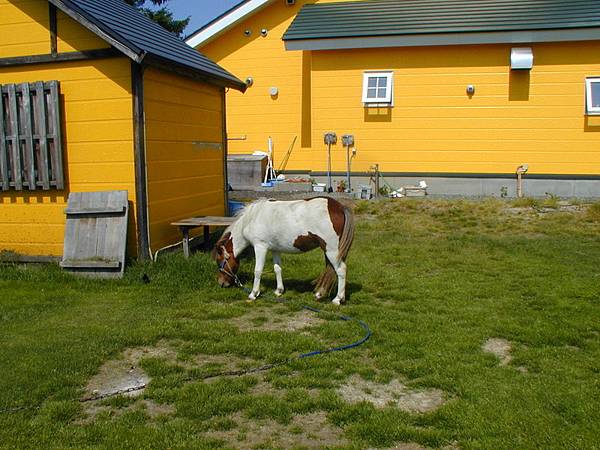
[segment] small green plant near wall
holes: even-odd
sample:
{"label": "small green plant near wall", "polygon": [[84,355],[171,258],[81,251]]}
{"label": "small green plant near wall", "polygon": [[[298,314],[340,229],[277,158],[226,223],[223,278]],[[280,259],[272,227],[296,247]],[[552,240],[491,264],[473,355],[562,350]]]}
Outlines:
{"label": "small green plant near wall", "polygon": [[541,206],[546,208],[557,209],[558,209],[559,205],[560,197],[554,194],[546,192],[546,198],[542,201]]}
{"label": "small green plant near wall", "polygon": [[517,208],[522,207],[534,207],[538,206],[539,201],[531,197],[521,197],[523,198],[518,198],[512,201],[512,206]]}
{"label": "small green plant near wall", "polygon": [[500,197],[502,198],[506,198],[508,195],[508,187],[506,186],[502,186],[500,189]]}
{"label": "small green plant near wall", "polygon": [[389,195],[390,191],[389,187],[384,185],[379,188],[379,195],[385,197],[386,197]]}
{"label": "small green plant near wall", "polygon": [[586,217],[589,221],[596,222],[600,222],[600,202],[597,202],[590,204],[586,211]]}

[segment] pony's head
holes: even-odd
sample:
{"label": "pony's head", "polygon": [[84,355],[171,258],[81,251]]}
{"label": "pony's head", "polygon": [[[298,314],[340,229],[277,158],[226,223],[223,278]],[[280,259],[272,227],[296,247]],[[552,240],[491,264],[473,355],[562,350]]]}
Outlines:
{"label": "pony's head", "polygon": [[218,284],[222,287],[229,287],[235,284],[236,275],[240,265],[238,259],[234,256],[233,247],[233,240],[230,232],[225,232],[216,244],[212,252],[212,257],[217,263],[219,269],[217,278]]}

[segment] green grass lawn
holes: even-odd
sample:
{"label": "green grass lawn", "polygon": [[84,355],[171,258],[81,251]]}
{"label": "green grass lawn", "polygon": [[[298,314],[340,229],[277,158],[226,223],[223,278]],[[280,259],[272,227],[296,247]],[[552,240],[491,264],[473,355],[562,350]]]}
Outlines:
{"label": "green grass lawn", "polygon": [[[341,309],[322,303],[325,311],[339,311],[367,322],[375,334],[363,347],[302,360],[263,373],[201,381],[188,380],[216,370],[258,366],[311,350],[354,341],[364,333],[358,325],[323,313],[305,328],[286,329],[286,324],[304,314],[301,305],[319,306],[310,293],[310,281],[320,273],[324,258],[317,252],[283,258],[286,304],[276,303],[267,295],[250,305],[241,290],[217,288],[215,264],[203,253],[186,260],[179,254],[161,256],[156,264],[129,266],[123,281],[96,281],[73,278],[55,266],[0,265],[0,409],[36,405],[40,407],[0,415],[0,448],[288,448],[292,447],[391,448],[403,443],[462,449],[600,448],[600,206],[596,204],[564,210],[523,201],[517,204],[495,200],[476,201],[404,200],[358,203],[356,239],[349,258],[349,301]],[[85,394],[86,385],[106,361],[117,359],[129,348],[169,346],[176,356],[148,353],[139,363],[152,380],[139,398],[115,397],[98,402],[96,414],[77,400]],[[381,408],[366,401],[350,403],[339,392],[353,378],[383,387],[396,379],[413,391],[442,390],[445,404],[422,414],[401,409],[392,402]],[[511,360],[504,363],[481,347],[491,337],[509,342]],[[247,282],[254,268],[249,258],[242,265],[242,279]],[[274,274],[263,276],[263,292],[274,290]],[[152,414],[149,404],[165,412]]]}

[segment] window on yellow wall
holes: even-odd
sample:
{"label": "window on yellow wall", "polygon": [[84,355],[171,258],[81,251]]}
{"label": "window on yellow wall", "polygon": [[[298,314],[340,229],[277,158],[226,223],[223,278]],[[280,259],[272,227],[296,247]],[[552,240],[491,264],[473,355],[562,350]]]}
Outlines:
{"label": "window on yellow wall", "polygon": [[385,106],[389,107],[393,106],[393,71],[380,71],[378,72],[365,72],[363,75],[363,82],[362,101],[365,106]]}
{"label": "window on yellow wall", "polygon": [[586,114],[593,115],[600,115],[600,77],[590,77],[586,79]]}

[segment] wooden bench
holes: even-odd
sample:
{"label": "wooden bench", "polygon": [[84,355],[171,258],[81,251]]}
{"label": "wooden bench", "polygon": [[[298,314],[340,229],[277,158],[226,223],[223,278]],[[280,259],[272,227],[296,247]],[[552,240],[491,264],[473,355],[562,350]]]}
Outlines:
{"label": "wooden bench", "polygon": [[189,234],[189,230],[202,226],[203,228],[203,232],[204,240],[203,244],[205,249],[209,251],[209,230],[211,226],[227,227],[233,223],[236,219],[235,217],[205,216],[198,217],[194,217],[171,223],[171,225],[178,226],[183,236],[183,249],[184,255],[187,259],[190,253],[189,244],[190,239]]}

